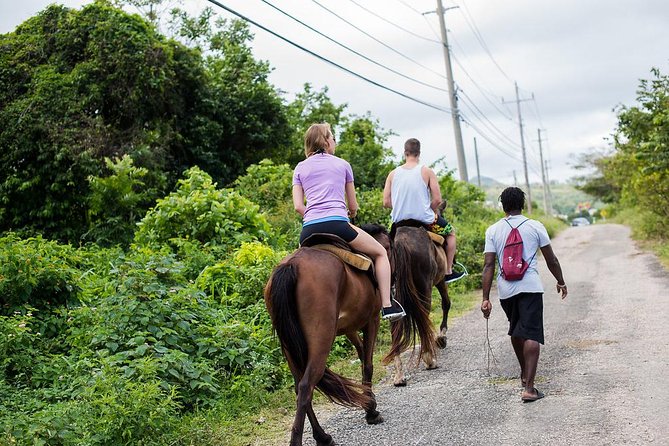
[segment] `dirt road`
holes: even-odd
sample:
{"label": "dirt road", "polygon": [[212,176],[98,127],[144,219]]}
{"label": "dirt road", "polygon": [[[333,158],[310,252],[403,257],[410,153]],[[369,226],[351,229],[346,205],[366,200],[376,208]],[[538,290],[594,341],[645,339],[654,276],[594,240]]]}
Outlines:
{"label": "dirt road", "polygon": [[[395,388],[386,383],[376,387],[378,406],[386,422],[375,426],[365,425],[363,411],[348,409],[336,410],[323,424],[338,445],[351,446],[374,445],[604,445],[669,444],[669,316],[668,302],[669,276],[661,267],[654,256],[638,251],[629,237],[629,229],[618,225],[595,225],[568,229],[554,239],[552,245],[562,265],[569,292],[568,299],[561,301],[555,291],[554,280],[540,258],[546,292],[544,309],[546,344],[542,349],[536,386],[545,392],[546,398],[533,403],[521,403],[517,364],[506,333],[507,323],[495,293],[488,334],[494,356],[489,369],[486,354],[486,324],[478,309],[451,324],[448,346],[439,358],[440,368],[430,371],[419,368],[413,369],[406,388]],[[315,445],[310,432],[305,432],[305,445]]]}

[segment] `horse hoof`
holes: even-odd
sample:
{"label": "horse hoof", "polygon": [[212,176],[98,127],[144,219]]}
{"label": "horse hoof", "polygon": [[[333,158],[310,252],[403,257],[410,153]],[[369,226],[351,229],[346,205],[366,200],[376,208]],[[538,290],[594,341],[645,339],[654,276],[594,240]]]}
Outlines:
{"label": "horse hoof", "polygon": [[441,349],[445,349],[447,345],[447,340],[446,336],[438,336],[436,341],[436,345]]}
{"label": "horse hoof", "polygon": [[327,436],[327,437],[321,440],[317,440],[317,446],[334,446],[336,445],[334,441],[330,435]]}
{"label": "horse hoof", "polygon": [[377,412],[375,415],[371,416],[367,415],[366,420],[367,424],[374,425],[382,423],[384,420],[382,416]]}
{"label": "horse hoof", "polygon": [[407,380],[405,378],[396,381],[392,384],[396,387],[405,387],[407,384]]}
{"label": "horse hoof", "polygon": [[433,370],[439,368],[439,366],[435,363],[431,364],[426,365],[426,370]]}

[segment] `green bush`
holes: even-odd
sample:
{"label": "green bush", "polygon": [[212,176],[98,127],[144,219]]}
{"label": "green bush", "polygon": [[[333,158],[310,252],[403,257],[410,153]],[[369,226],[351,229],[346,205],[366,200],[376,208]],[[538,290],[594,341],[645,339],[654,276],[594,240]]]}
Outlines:
{"label": "green bush", "polygon": [[266,238],[269,228],[265,217],[259,213],[259,207],[231,189],[217,189],[210,176],[199,168],[193,167],[185,172],[185,179],[179,180],[177,190],[159,201],[138,224],[139,228],[135,236],[135,242],[141,245],[166,243],[175,238],[198,241],[203,244],[214,244],[237,246],[242,242]]}
{"label": "green bush", "polygon": [[9,315],[26,307],[41,309],[52,308],[77,301],[79,292],[77,281],[80,274],[76,267],[80,260],[77,251],[70,246],[46,240],[40,236],[23,240],[14,234],[10,233],[4,237],[0,238],[0,295],[3,299],[0,314]]}

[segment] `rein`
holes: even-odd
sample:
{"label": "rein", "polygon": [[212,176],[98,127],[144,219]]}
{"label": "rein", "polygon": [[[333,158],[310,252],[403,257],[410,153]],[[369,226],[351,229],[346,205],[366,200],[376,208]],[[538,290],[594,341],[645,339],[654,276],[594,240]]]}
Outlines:
{"label": "rein", "polygon": [[491,359],[496,369],[498,365],[497,360],[493,352],[491,345],[489,334],[489,320],[490,319],[486,318],[486,339],[484,343],[485,356],[487,364],[487,375],[490,376],[491,374],[490,365],[491,367]]}

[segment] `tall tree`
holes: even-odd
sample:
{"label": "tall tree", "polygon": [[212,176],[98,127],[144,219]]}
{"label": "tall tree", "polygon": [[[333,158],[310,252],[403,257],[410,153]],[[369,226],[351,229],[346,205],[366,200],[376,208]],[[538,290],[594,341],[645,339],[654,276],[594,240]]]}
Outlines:
{"label": "tall tree", "polygon": [[0,158],[0,230],[22,230],[40,233],[63,240],[76,241],[86,229],[86,210],[90,175],[103,177],[106,171],[104,159],[131,155],[137,167],[164,172],[172,185],[186,168],[197,165],[210,172],[218,183],[229,184],[249,165],[267,156],[275,147],[287,145],[289,130],[279,94],[267,81],[268,64],[254,60],[248,46],[251,35],[241,22],[226,23],[217,31],[216,50],[203,57],[199,48],[189,48],[158,33],[153,25],[136,15],[131,15],[101,0],[78,10],[53,5],[18,27],[14,32],[0,35]]}
{"label": "tall tree", "polygon": [[387,176],[396,165],[393,159],[393,154],[392,150],[383,146],[391,133],[380,127],[379,122],[369,114],[361,117],[354,116],[344,122],[337,146],[337,155],[347,160],[352,166],[354,173],[356,186],[364,190],[383,188]]}

